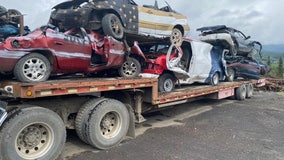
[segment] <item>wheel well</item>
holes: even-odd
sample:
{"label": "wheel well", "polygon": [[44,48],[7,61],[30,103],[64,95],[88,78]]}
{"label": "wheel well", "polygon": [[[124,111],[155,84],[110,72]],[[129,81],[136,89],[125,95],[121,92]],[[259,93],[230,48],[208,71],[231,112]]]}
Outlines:
{"label": "wheel well", "polygon": [[49,61],[52,66],[54,63],[53,55],[51,51],[45,50],[35,50],[30,52],[38,53],[46,57]]}
{"label": "wheel well", "polygon": [[138,61],[141,65],[141,70],[145,69],[146,65],[146,63],[144,59],[145,58],[143,58],[140,56],[134,53],[132,53],[132,55],[131,53],[129,57],[133,58],[137,60],[138,60]]}
{"label": "wheel well", "polygon": [[179,29],[182,33],[183,37],[184,35],[184,29],[181,25],[177,25],[173,27]]}

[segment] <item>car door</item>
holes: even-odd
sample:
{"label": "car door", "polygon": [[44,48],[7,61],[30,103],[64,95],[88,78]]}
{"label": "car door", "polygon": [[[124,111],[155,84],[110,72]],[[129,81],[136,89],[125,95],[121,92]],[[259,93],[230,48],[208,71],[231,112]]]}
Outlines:
{"label": "car door", "polygon": [[89,39],[82,32],[80,28],[76,28],[78,29],[73,29],[68,31],[64,33],[54,32],[47,34],[48,43],[49,49],[50,47],[53,51],[56,57],[58,65],[59,70],[63,71],[64,72],[79,72],[87,70],[90,64],[90,60],[92,52],[92,48],[90,44]]}
{"label": "car door", "polygon": [[138,6],[138,18],[139,16],[138,23],[138,34],[142,35],[151,36],[155,36],[156,32],[156,24],[159,19],[157,18],[159,18],[155,13],[158,11],[154,9],[154,6],[144,5],[142,6],[144,7]]}

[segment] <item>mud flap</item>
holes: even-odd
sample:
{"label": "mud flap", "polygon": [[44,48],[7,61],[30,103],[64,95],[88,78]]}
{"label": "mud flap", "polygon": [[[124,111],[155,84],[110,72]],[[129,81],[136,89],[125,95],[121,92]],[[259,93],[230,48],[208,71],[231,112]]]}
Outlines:
{"label": "mud flap", "polygon": [[135,117],[133,109],[131,108],[132,107],[127,105],[127,108],[129,112],[129,115],[130,119],[128,131],[126,135],[127,136],[133,138],[137,137],[135,135]]}
{"label": "mud flap", "polygon": [[0,101],[0,127],[1,127],[3,123],[6,119],[7,117],[7,113],[5,109],[3,108],[6,108],[7,104],[6,102]]}

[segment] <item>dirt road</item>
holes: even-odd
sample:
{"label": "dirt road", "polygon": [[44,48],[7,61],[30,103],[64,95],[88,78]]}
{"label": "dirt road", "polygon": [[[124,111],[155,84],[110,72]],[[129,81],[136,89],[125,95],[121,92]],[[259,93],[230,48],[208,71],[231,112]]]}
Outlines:
{"label": "dirt road", "polygon": [[150,115],[146,115],[147,121],[137,127],[137,138],[132,140],[127,140],[123,142],[118,146],[108,150],[102,151],[97,150],[81,142],[73,131],[68,132],[68,139],[62,159],[71,160],[143,160],[215,160],[284,160],[284,96],[275,93],[257,92],[252,98],[244,101],[226,100],[215,100],[199,101],[158,112]]}

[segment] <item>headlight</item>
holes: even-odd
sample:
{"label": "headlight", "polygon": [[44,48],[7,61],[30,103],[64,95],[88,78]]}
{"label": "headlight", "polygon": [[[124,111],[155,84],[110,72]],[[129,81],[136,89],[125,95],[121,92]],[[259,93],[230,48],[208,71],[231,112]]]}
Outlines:
{"label": "headlight", "polygon": [[19,47],[25,48],[29,48],[31,46],[31,42],[28,40],[19,40],[21,41],[17,40],[13,40],[12,42],[11,40],[11,46],[15,48],[21,48]]}
{"label": "headlight", "polygon": [[20,45],[18,40],[14,40],[12,41],[11,42],[11,46],[15,48],[19,48]]}

